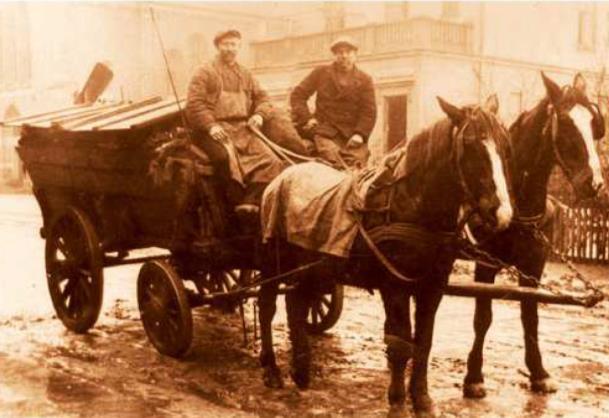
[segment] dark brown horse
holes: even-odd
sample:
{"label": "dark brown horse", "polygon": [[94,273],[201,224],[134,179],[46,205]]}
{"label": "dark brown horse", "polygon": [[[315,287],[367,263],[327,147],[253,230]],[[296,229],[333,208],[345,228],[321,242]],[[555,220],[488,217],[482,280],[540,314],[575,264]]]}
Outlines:
{"label": "dark brown horse", "polygon": [[[579,198],[592,198],[604,187],[599,159],[593,142],[604,136],[604,120],[597,107],[590,102],[585,93],[585,82],[581,74],[575,77],[573,84],[562,89],[542,73],[547,95],[535,108],[520,115],[510,128],[512,156],[511,172],[513,181],[512,188],[515,198],[516,214],[509,228],[490,237],[480,234],[484,249],[507,262],[514,265],[527,274],[540,279],[546,260],[546,248],[535,229],[540,229],[551,238],[551,209],[547,202],[547,188],[552,168],[558,164],[572,185]],[[481,398],[486,395],[482,370],[484,338],[492,322],[491,299],[477,298],[474,321],[475,339],[469,355],[463,391],[466,397]],[[538,341],[538,315],[536,302],[526,301],[521,303],[521,318],[524,331],[525,361],[530,373],[531,389],[536,392],[550,393],[556,390],[543,366]],[[475,281],[493,284],[497,270],[476,264]],[[521,278],[520,286],[537,286]]]}
{"label": "dark brown horse", "polygon": [[[439,99],[440,107],[449,116],[410,140],[394,168],[395,177],[377,192],[390,197],[389,213],[362,213],[362,223],[379,248],[402,275],[416,279],[416,283],[399,280],[375,256],[361,233],[356,237],[348,260],[292,246],[281,235],[269,245],[262,277],[271,276],[320,259],[326,262],[300,275],[290,282],[295,286],[286,296],[287,316],[292,346],[291,377],[300,389],[308,388],[311,356],[306,329],[306,318],[311,301],[327,288],[338,282],[380,291],[386,315],[384,330],[391,378],[388,396],[393,411],[402,411],[406,397],[404,374],[407,360],[413,357],[413,370],[410,382],[410,393],[415,411],[424,414],[432,412],[432,401],[428,394],[427,375],[428,360],[431,347],[435,314],[455,258],[452,243],[457,229],[460,208],[466,203],[476,207],[492,228],[503,229],[510,223],[512,212],[500,151],[506,142],[505,133],[491,114],[478,107],[458,108]],[[280,387],[283,383],[273,350],[271,323],[276,310],[277,282],[263,285],[259,297],[262,340],[261,363],[264,368],[264,381],[267,386]],[[284,179],[311,174],[302,172],[302,167],[296,166],[287,170],[268,187],[282,187]],[[414,337],[410,329],[409,300],[413,295],[416,302]]]}

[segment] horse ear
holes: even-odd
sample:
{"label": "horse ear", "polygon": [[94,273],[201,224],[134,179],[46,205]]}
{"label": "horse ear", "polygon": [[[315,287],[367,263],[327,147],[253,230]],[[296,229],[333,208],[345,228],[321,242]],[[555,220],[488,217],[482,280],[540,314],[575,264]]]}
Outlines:
{"label": "horse ear", "polygon": [[465,118],[465,111],[449,103],[437,95],[437,99],[441,108],[444,112],[451,120],[455,125],[460,125]]}
{"label": "horse ear", "polygon": [[545,74],[542,70],[541,76],[546,89],[547,94],[553,104],[555,105],[559,103],[562,96],[562,92],[559,86],[555,82],[545,75]]}
{"label": "horse ear", "polygon": [[582,74],[581,73],[577,73],[574,78],[573,83],[573,87],[580,92],[585,95],[586,93],[586,81]]}
{"label": "horse ear", "polygon": [[496,93],[494,93],[488,97],[484,105],[484,109],[493,114],[496,115],[498,114],[499,106],[499,102],[498,97]]}

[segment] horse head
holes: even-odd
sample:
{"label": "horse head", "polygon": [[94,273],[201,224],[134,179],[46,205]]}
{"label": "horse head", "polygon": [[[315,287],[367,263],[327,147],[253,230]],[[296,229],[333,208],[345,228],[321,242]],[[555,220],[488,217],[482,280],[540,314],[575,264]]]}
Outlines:
{"label": "horse head", "polygon": [[513,213],[504,161],[506,146],[508,142],[508,133],[495,116],[498,108],[498,102],[496,96],[485,107],[473,106],[457,107],[438,97],[439,105],[453,123],[453,143],[457,176],[468,206],[475,208],[491,228],[501,230],[507,228],[511,220]]}
{"label": "horse head", "polygon": [[551,140],[555,159],[572,185],[578,199],[592,198],[597,196],[604,187],[600,161],[594,141],[601,139],[605,133],[605,121],[598,107],[588,99],[586,92],[586,82],[581,74],[577,74],[574,79],[572,85],[566,86],[562,89],[542,72],[541,75],[546,89],[550,104],[549,109],[550,115],[546,131]]}

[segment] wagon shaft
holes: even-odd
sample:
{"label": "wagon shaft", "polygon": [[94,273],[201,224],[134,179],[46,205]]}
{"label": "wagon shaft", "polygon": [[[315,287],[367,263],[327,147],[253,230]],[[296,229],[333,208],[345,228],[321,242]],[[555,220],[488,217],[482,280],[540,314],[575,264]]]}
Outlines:
{"label": "wagon shaft", "polygon": [[472,297],[483,297],[495,299],[523,301],[534,301],[542,303],[565,305],[572,305],[590,307],[594,306],[603,300],[603,295],[599,293],[583,296],[577,296],[562,294],[553,294],[539,289],[519,286],[511,286],[481,283],[471,283],[467,284],[448,284],[444,293],[451,296]]}

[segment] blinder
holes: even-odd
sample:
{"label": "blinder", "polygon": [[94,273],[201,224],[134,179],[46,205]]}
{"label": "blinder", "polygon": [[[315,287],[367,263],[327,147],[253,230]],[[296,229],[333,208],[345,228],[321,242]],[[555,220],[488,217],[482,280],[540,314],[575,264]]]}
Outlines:
{"label": "blinder", "polygon": [[588,108],[593,115],[592,124],[592,129],[593,137],[596,141],[602,139],[605,135],[605,122],[599,107],[596,103],[589,103]]}

